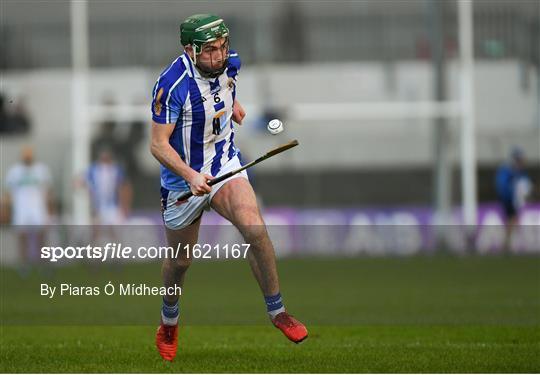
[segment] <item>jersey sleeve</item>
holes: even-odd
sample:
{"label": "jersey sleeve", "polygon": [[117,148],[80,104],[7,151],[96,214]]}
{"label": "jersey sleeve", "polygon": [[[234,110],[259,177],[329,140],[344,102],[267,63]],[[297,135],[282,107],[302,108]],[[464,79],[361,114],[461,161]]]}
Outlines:
{"label": "jersey sleeve", "polygon": [[153,121],[159,124],[167,124],[176,123],[182,111],[182,110],[187,92],[187,80],[179,78],[179,80],[172,83],[164,78],[160,78],[156,83],[154,87],[152,105],[152,117]]}
{"label": "jersey sleeve", "polygon": [[235,79],[236,79],[241,67],[241,61],[239,56],[237,52],[233,50],[229,50],[229,54],[227,72],[228,77]]}

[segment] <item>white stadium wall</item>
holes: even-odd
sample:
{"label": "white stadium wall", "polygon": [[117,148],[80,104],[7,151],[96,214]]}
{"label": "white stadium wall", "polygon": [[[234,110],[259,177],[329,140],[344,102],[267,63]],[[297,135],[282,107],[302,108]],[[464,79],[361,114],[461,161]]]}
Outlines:
{"label": "white stadium wall", "polygon": [[[349,120],[296,121],[289,115],[296,104],[317,104],[323,107],[328,103],[358,103],[364,105],[371,102],[409,101],[414,102],[430,100],[432,70],[428,63],[402,62],[390,66],[376,63],[302,65],[277,65],[242,69],[239,84],[239,98],[246,107],[248,120],[238,133],[239,144],[246,156],[258,155],[263,150],[286,139],[298,138],[302,145],[302,150],[260,166],[260,170],[284,167],[303,168],[343,167],[347,168],[413,166],[431,166],[432,148],[432,126],[430,120],[405,119],[399,120],[367,119]],[[515,144],[522,146],[531,160],[540,161],[537,86],[534,70],[523,71],[516,61],[481,62],[476,63],[477,144],[479,164],[495,164],[504,159],[510,147]],[[9,100],[23,98],[29,111],[33,126],[30,139],[2,138],[3,158],[1,162],[2,171],[17,160],[21,143],[33,143],[41,159],[51,165],[57,181],[64,181],[63,188],[69,190],[69,182],[62,171],[70,171],[71,117],[71,74],[67,69],[3,74],[3,91]],[[136,113],[144,117],[149,104],[151,90],[158,71],[143,69],[123,69],[119,70],[92,70],[90,80],[90,99],[93,106],[99,105],[104,97],[113,97],[117,105],[128,106],[138,103],[138,107],[125,113]],[[253,124],[265,106],[277,108],[284,112],[285,132],[275,138],[264,131],[255,130]],[[456,100],[458,89],[458,70],[452,63],[449,67],[448,82],[450,99]],[[459,121],[452,121],[454,128],[451,139],[454,161],[459,164]],[[141,147],[139,154],[143,166],[150,171],[157,165],[145,147]],[[524,74],[530,74],[528,86],[523,85]],[[95,124],[93,132],[99,127]]]}

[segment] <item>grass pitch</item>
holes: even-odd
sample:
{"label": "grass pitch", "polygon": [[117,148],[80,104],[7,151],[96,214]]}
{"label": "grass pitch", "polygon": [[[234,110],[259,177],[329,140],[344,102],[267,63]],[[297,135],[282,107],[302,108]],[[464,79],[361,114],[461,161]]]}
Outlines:
{"label": "grass pitch", "polygon": [[308,325],[310,336],[303,344],[296,345],[287,341],[266,319],[262,298],[245,262],[237,261],[194,263],[188,274],[181,303],[180,352],[173,363],[165,363],[159,357],[154,346],[154,335],[159,317],[160,297],[69,297],[48,301],[43,297],[37,299],[39,282],[60,282],[85,283],[107,281],[143,281],[159,285],[159,264],[147,264],[97,271],[77,266],[57,270],[54,275],[35,275],[21,280],[13,270],[2,269],[0,372],[445,372],[540,372],[540,257],[476,257],[458,258],[437,256],[433,257],[333,259],[287,259],[279,262],[283,296],[288,309]]}

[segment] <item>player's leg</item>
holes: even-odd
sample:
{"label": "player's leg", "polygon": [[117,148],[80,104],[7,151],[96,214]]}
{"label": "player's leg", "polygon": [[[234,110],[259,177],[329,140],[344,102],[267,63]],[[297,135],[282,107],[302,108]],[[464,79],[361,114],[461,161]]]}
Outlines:
{"label": "player's leg", "polygon": [[[208,198],[197,196],[190,198],[186,203],[178,204],[177,199],[181,192],[170,192],[164,189],[162,191],[162,205],[163,217],[165,224],[168,246],[173,248],[181,250],[174,259],[170,258],[164,259],[162,267],[162,275],[164,286],[167,287],[182,286],[185,274],[191,263],[191,258],[187,258],[187,252],[185,246],[191,247],[197,242],[200,224],[200,219],[205,208],[208,208]],[[176,296],[166,296],[163,302],[176,303],[179,298]]]}
{"label": "player's leg", "polygon": [[29,252],[28,248],[29,244],[29,234],[27,230],[21,230],[18,234],[18,242],[19,252],[20,258],[23,264],[26,265],[29,263]]}
{"label": "player's leg", "polygon": [[503,209],[505,217],[506,222],[505,223],[505,238],[503,247],[503,251],[509,255],[512,251],[512,236],[514,229],[518,222],[518,213],[516,208],[512,201],[503,202]]}
{"label": "player's leg", "polygon": [[263,220],[260,214],[256,201],[255,193],[247,180],[243,178],[235,178],[223,185],[215,195],[211,201],[211,205],[219,214],[227,219],[237,227],[246,242],[250,244],[250,257],[249,262],[254,275],[258,282],[261,289],[265,296],[276,295],[279,291],[279,285],[273,245],[269,237]]}
{"label": "player's leg", "polygon": [[[164,286],[167,288],[177,286],[183,287],[185,275],[191,263],[192,259],[187,256],[187,252],[183,250],[187,244],[190,248],[197,243],[200,224],[200,217],[192,224],[182,229],[176,230],[166,228],[166,234],[168,245],[174,249],[180,248],[181,250],[176,258],[165,258],[162,265],[162,277]],[[166,303],[175,304],[178,300],[178,296],[174,295],[163,296]]]}
{"label": "player's leg", "polygon": [[12,220],[13,227],[17,234],[17,241],[18,253],[20,261],[19,272],[22,276],[27,276],[30,270],[30,251],[29,246],[31,245],[30,234],[32,229],[33,219],[32,214],[36,211],[35,207],[26,205],[26,201],[19,202],[24,204],[18,204],[18,200],[13,200],[11,208],[13,217]]}
{"label": "player's leg", "polygon": [[[180,249],[180,253],[173,258],[165,258],[162,265],[162,277],[164,285],[169,290],[174,290],[176,286],[182,287],[185,275],[191,263],[191,258],[187,257],[186,245],[191,247],[197,242],[201,216],[204,210],[208,205],[208,196],[193,197],[183,204],[177,204],[177,198],[183,192],[162,190],[162,206],[163,218],[165,223],[168,246],[175,250]],[[161,313],[161,323],[156,335],[156,346],[163,359],[172,361],[176,355],[178,342],[179,295],[169,294],[163,297]]]}
{"label": "player's leg", "polygon": [[504,251],[508,254],[512,253],[512,238],[515,227],[517,226],[518,220],[517,216],[513,215],[515,216],[508,217],[507,220],[505,228],[505,234]]}
{"label": "player's leg", "polygon": [[[161,322],[156,334],[156,345],[159,353],[163,359],[171,361],[175,358],[178,344],[179,295],[175,293],[164,295],[163,300],[161,314]],[[182,287],[184,282],[185,275],[191,263],[191,258],[188,257],[186,251],[181,252],[174,258],[165,258],[162,265],[162,277],[164,286],[169,290],[175,290],[176,286]],[[200,217],[192,224],[184,228],[177,230],[166,228],[166,233],[168,246],[177,249],[179,243],[181,249],[186,245],[193,246],[197,241],[200,222]]]}
{"label": "player's leg", "polygon": [[214,195],[211,201],[211,206],[221,215],[233,223],[241,233],[245,241],[251,245],[249,262],[253,273],[264,295],[268,313],[274,325],[278,328],[292,341],[297,343],[303,341],[307,336],[307,330],[305,326],[286,312],[281,298],[274,249],[258,207],[255,194],[248,180],[239,176],[224,183]]}
{"label": "player's leg", "polygon": [[26,277],[30,271],[31,266],[30,261],[30,255],[29,247],[31,242],[29,238],[30,236],[29,229],[25,228],[19,229],[18,238],[18,243],[19,255],[21,263],[20,262],[19,272],[22,276]]}

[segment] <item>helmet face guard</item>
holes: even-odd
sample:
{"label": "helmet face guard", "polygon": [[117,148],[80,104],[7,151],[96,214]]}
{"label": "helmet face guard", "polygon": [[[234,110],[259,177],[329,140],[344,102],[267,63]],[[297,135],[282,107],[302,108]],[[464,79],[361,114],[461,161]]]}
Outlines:
{"label": "helmet face guard", "polygon": [[[185,20],[180,26],[181,42],[183,46],[192,45],[194,52],[194,63],[204,76],[211,77],[216,77],[223,73],[227,65],[229,38],[229,30],[223,20],[214,15],[206,14],[194,15]],[[221,38],[226,38],[226,50],[224,54],[225,60],[222,67],[218,69],[213,69],[197,64],[197,56],[203,52],[204,45],[210,42],[213,42]]]}
{"label": "helmet face guard", "polygon": [[229,53],[229,40],[226,36],[224,44],[219,48],[226,49],[222,52],[223,54],[223,59],[221,67],[217,69],[210,68],[214,65],[213,57],[213,53],[209,51],[210,59],[210,66],[203,66],[198,60],[197,55],[203,52],[203,50],[206,48],[204,43],[199,52],[195,51],[195,46],[194,49],[194,63],[203,76],[210,78],[215,78],[222,74],[225,70],[227,66],[227,62]]}

